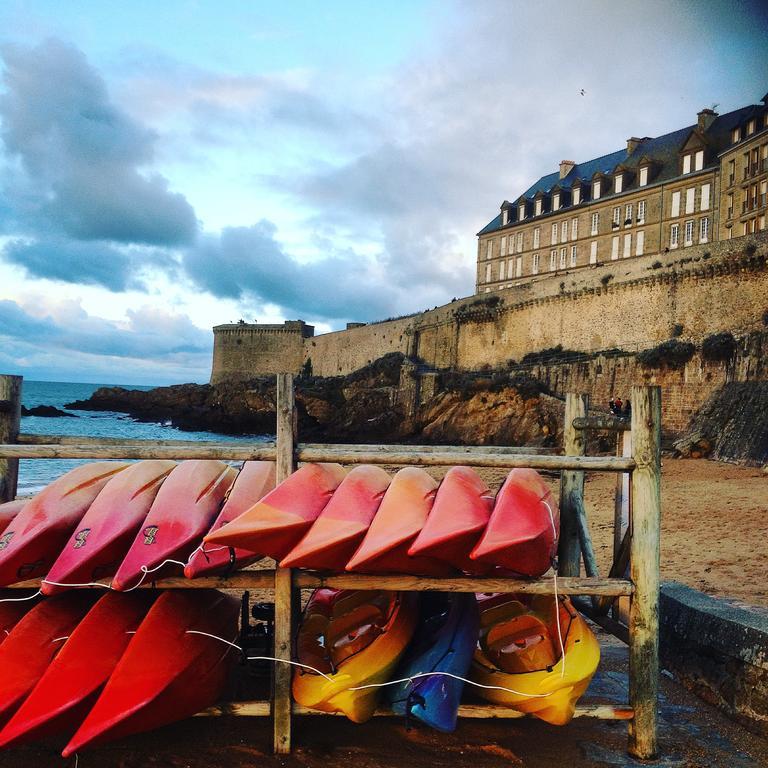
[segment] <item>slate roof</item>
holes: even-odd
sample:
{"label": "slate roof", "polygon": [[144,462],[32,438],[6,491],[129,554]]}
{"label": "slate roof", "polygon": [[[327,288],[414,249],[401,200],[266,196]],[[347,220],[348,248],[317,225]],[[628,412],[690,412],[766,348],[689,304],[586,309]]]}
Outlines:
{"label": "slate roof", "polygon": [[[522,194],[530,200],[539,192],[547,194],[556,185],[569,190],[577,179],[589,183],[597,171],[610,176],[619,165],[634,174],[620,195],[637,190],[637,166],[645,157],[654,163],[654,171],[649,183],[654,184],[670,180],[680,176],[679,163],[680,151],[698,125],[694,124],[655,138],[646,138],[640,141],[631,154],[625,148],[582,163],[577,163],[564,178],[560,179],[559,171],[542,176]],[[750,105],[716,117],[704,134],[707,147],[704,168],[718,167],[719,163],[718,154],[731,146],[731,133],[734,128],[745,123],[748,119],[764,114],[766,107],[762,105]],[[481,235],[501,228],[501,213],[476,234]],[[516,221],[517,201],[522,195],[518,194],[512,200],[510,220]],[[603,194],[600,199],[609,198],[611,194]]]}

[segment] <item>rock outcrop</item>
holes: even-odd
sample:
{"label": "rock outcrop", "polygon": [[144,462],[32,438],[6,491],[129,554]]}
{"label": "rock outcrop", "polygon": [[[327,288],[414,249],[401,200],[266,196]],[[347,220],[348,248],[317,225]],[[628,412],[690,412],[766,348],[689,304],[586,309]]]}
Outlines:
{"label": "rock outcrop", "polygon": [[77,415],[62,410],[50,405],[40,405],[29,408],[22,405],[21,412],[21,416],[54,417],[62,417],[77,418]]}

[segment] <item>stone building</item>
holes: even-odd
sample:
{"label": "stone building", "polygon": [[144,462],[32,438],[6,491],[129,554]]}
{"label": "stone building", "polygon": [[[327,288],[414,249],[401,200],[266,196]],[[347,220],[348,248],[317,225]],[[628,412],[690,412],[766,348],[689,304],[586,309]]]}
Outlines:
{"label": "stone building", "polygon": [[499,215],[478,233],[476,293],[488,293],[626,258],[663,253],[758,232],[766,228],[766,187],[768,183],[768,93],[759,105],[752,105],[721,115],[709,108],[699,112],[695,124],[658,137],[629,138],[626,148],[586,162],[561,161],[559,171],[543,176],[512,202],[504,200]]}

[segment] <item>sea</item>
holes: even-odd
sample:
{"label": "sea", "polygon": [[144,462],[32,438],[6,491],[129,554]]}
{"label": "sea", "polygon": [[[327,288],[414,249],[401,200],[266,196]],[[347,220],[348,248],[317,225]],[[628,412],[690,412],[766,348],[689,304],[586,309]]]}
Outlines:
{"label": "sea", "polygon": [[[194,432],[180,430],[167,423],[140,422],[123,413],[74,410],[65,408],[67,403],[89,398],[94,391],[103,386],[123,386],[127,389],[150,390],[151,386],[85,383],[32,381],[24,379],[22,391],[22,402],[28,409],[38,405],[50,405],[73,414],[78,418],[23,416],[21,420],[21,432],[42,435],[51,434],[154,440],[228,441],[245,443],[264,442],[275,439],[268,435],[233,436],[204,431]],[[36,493],[57,477],[88,460],[37,459],[21,459],[19,470],[18,497]]]}

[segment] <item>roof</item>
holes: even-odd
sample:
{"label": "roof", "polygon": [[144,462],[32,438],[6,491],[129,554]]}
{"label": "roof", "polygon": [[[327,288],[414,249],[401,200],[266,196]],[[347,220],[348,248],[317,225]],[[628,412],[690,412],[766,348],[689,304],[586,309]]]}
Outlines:
{"label": "roof", "polygon": [[[522,197],[531,199],[539,192],[547,194],[557,185],[564,189],[571,189],[576,181],[589,183],[596,173],[612,175],[618,168],[634,173],[642,160],[650,160],[654,165],[653,183],[668,181],[681,175],[679,169],[679,152],[698,125],[693,124],[655,138],[647,138],[638,142],[633,152],[629,153],[626,148],[575,165],[562,180],[558,171],[542,176],[523,193],[509,198],[515,201],[510,208],[516,212],[518,200]],[[759,105],[750,105],[716,117],[703,135],[710,149],[704,168],[716,167],[719,161],[717,155],[731,144],[731,131],[752,117],[763,113],[766,107]],[[477,234],[485,234],[501,228],[501,215],[498,215]],[[624,188],[622,194],[633,191],[636,187],[636,180]]]}

